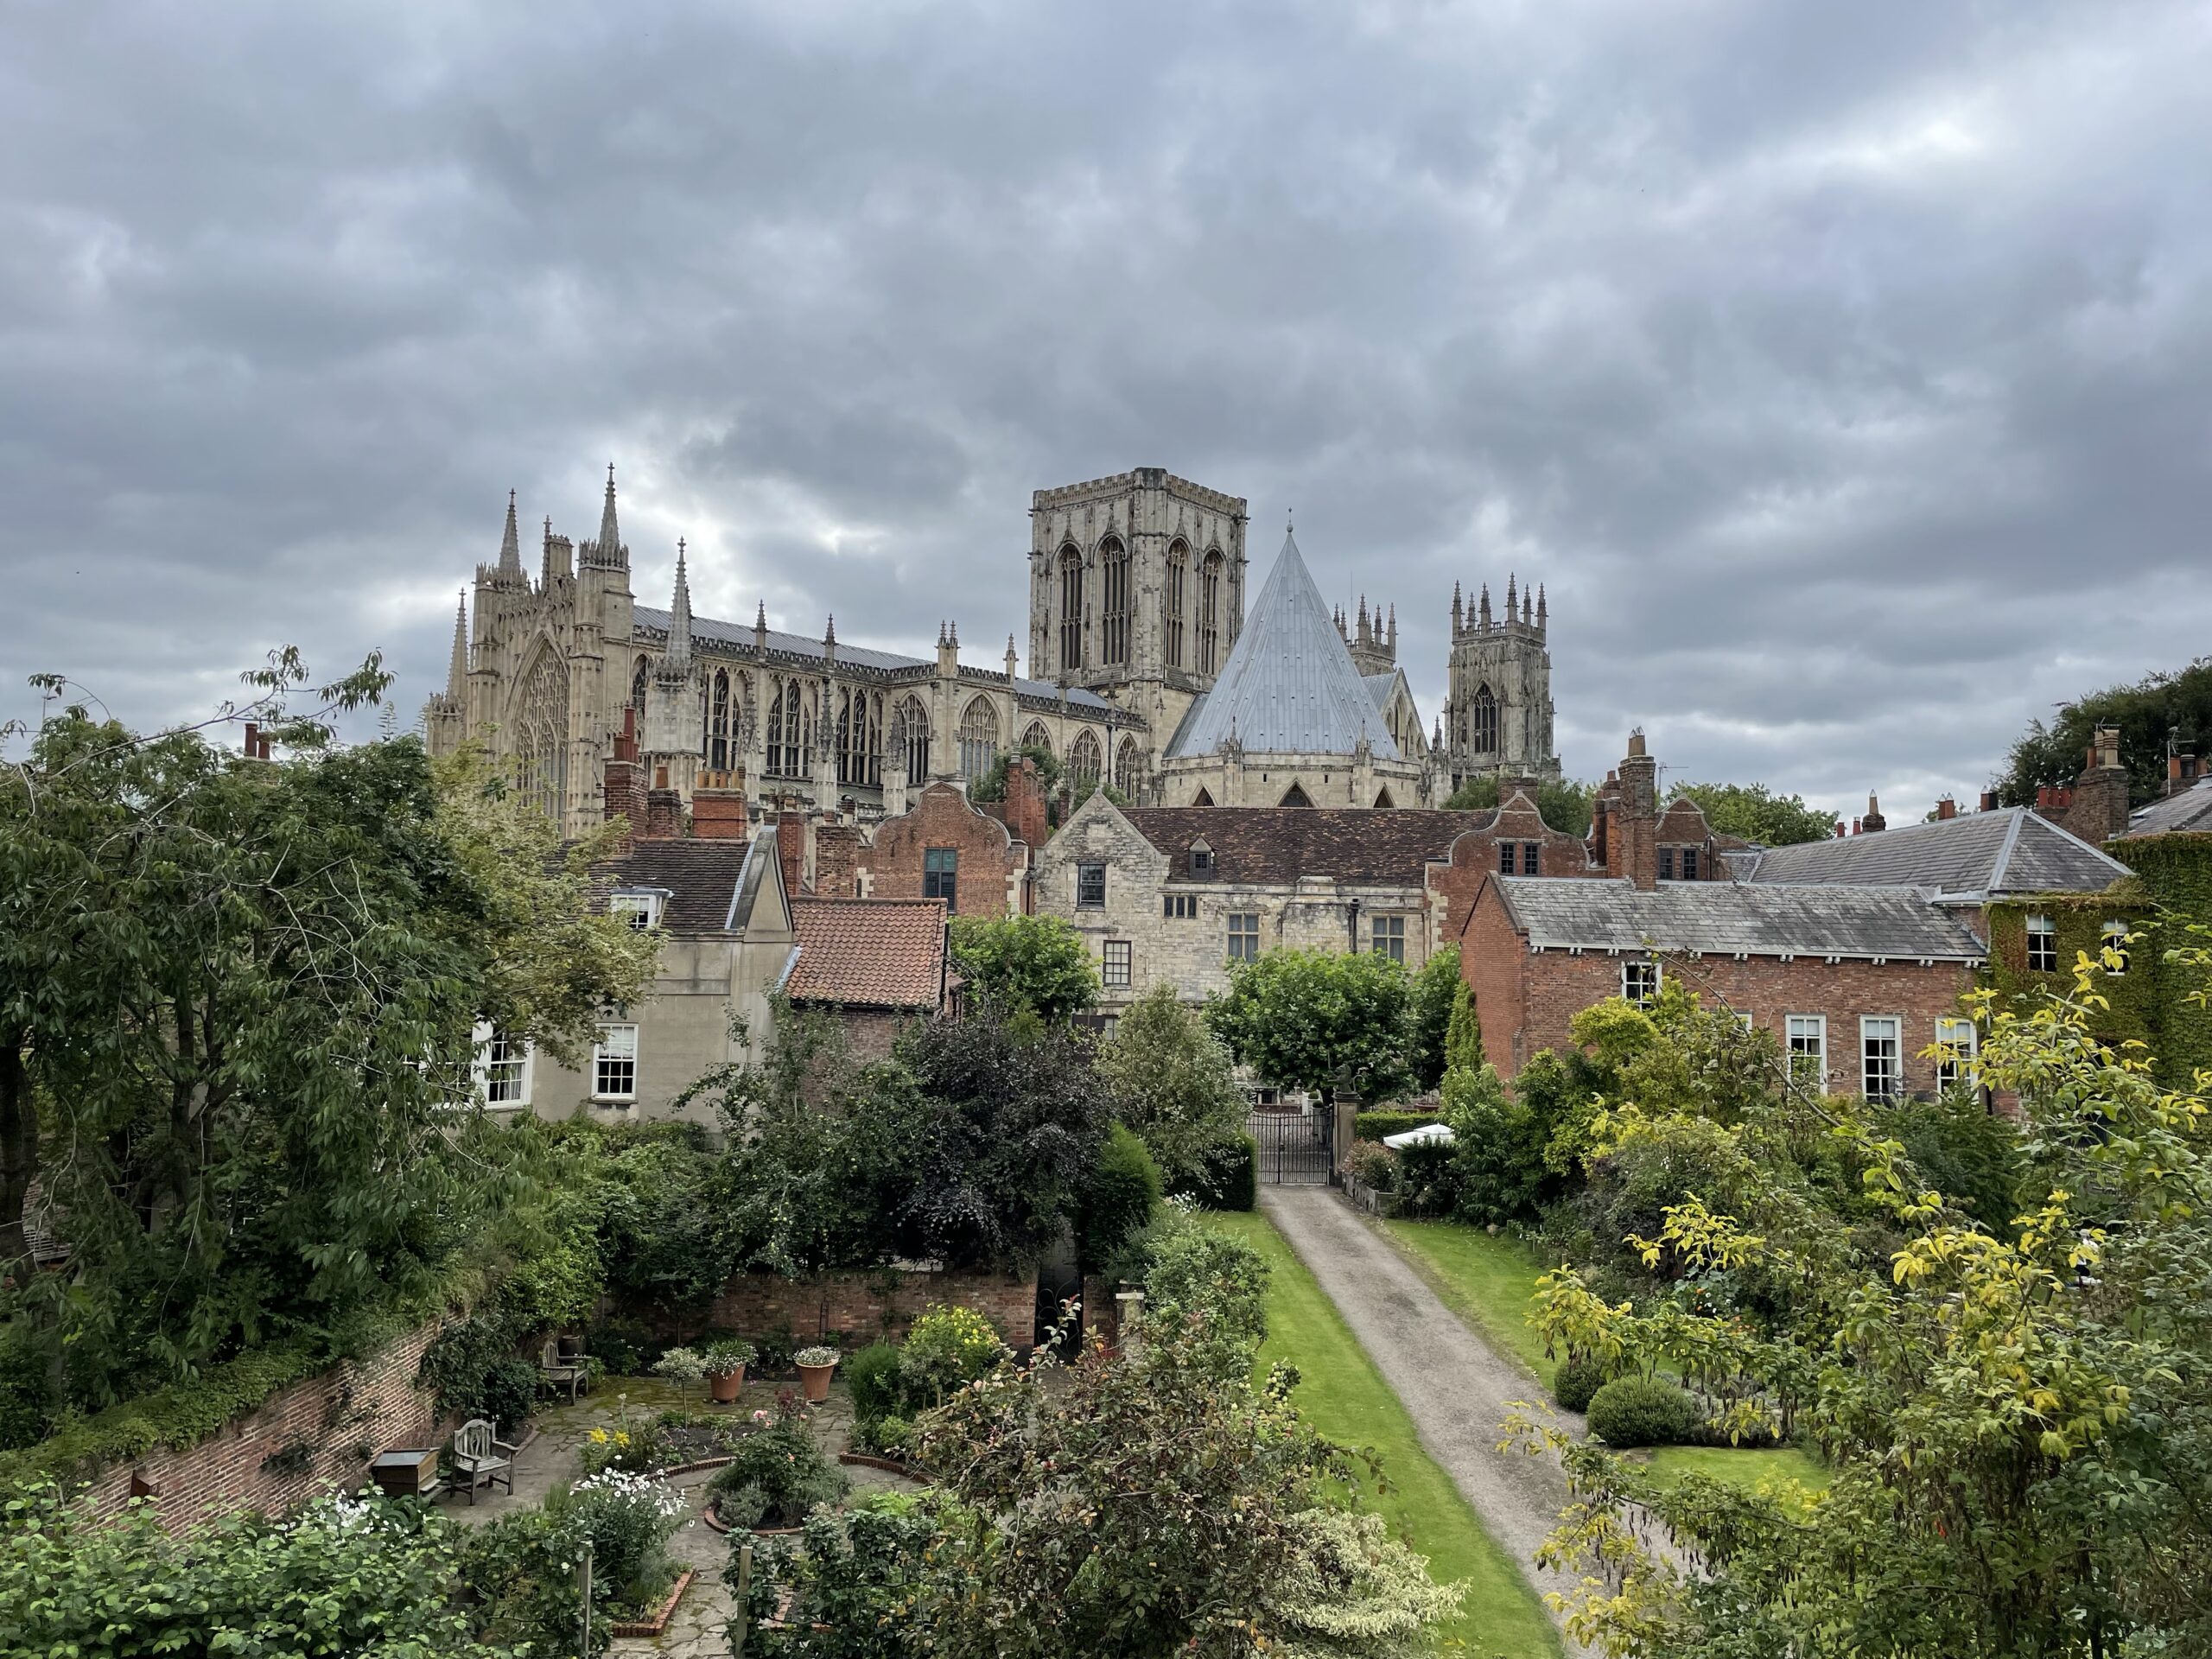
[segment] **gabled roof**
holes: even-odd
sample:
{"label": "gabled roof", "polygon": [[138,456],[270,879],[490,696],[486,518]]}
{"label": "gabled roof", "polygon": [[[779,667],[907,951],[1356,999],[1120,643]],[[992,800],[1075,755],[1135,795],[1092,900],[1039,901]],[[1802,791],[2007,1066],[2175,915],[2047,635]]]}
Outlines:
{"label": "gabled roof", "polygon": [[1215,685],[1181,725],[1168,749],[1167,759],[1210,753],[1232,736],[1248,752],[1349,755],[1363,736],[1379,759],[1402,758],[1292,538],[1287,532],[1278,561],[1254,604]]}
{"label": "gabled roof", "polygon": [[1121,808],[1122,816],[1157,849],[1170,857],[1170,881],[1191,880],[1188,854],[1192,842],[1203,840],[1214,854],[1214,870],[1197,879],[1208,882],[1292,886],[1303,875],[1326,876],[1350,885],[1422,887],[1427,862],[1447,858],[1458,836],[1491,826],[1497,810],[1447,811],[1443,810],[1268,807],[1234,808]]}
{"label": "gabled roof", "polygon": [[2120,862],[2023,806],[1764,850],[1739,878],[1757,885],[1840,884],[1918,887],[1961,898],[2037,892],[2101,892],[2130,873]]}
{"label": "gabled roof", "polygon": [[1394,669],[1386,672],[1361,676],[1376,710],[1386,712],[1399,676],[1400,671]]}
{"label": "gabled roof", "polygon": [[1987,954],[1980,940],[1945,909],[1907,887],[1745,886],[1725,882],[1662,882],[1647,892],[1622,879],[1491,878],[1510,918],[1532,946],[1548,949],[1690,951],[1718,956],[1806,956],[1979,962]]}
{"label": "gabled roof", "polygon": [[2190,788],[2134,810],[2121,840],[2173,833],[2212,833],[2212,775],[2208,775]]}
{"label": "gabled roof", "polygon": [[747,855],[755,842],[707,838],[636,840],[628,850],[607,860],[594,871],[596,882],[612,891],[654,891],[666,894],[659,924],[664,931],[677,933],[721,932],[726,929]]}
{"label": "gabled roof", "polygon": [[795,900],[791,907],[798,943],[796,959],[785,982],[785,991],[794,1002],[821,1002],[851,1007],[933,1010],[939,1007],[944,992],[946,912],[942,899],[807,899]]}

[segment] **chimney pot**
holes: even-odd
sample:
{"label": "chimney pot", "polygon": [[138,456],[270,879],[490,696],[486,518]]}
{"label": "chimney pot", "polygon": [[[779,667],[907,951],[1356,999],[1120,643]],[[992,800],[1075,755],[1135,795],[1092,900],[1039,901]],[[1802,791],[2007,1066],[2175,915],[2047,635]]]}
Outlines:
{"label": "chimney pot", "polygon": [[1993,791],[1983,791],[1980,798],[1980,810],[1983,811],[1991,811],[1996,810],[1998,805],[1997,793]]}

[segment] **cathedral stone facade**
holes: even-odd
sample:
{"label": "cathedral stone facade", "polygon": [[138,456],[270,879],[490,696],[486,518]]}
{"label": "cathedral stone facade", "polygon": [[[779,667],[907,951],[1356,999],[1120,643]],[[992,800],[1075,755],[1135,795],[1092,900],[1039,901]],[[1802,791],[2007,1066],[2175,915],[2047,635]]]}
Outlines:
{"label": "cathedral stone facade", "polygon": [[[1396,661],[1396,621],[1362,610],[1357,631],[1325,608],[1289,536],[1247,625],[1246,502],[1151,467],[1033,494],[1031,511],[1028,678],[1020,675],[1013,637],[998,666],[962,663],[957,624],[941,623],[933,658],[839,645],[831,617],[818,638],[769,628],[763,607],[749,625],[693,615],[683,543],[666,609],[638,602],[610,467],[597,537],[573,543],[546,519],[537,573],[525,570],[512,495],[497,560],[480,566],[456,621],[448,683],[423,711],[434,751],[478,741],[569,834],[582,834],[617,811],[697,836],[741,836],[767,815],[798,808],[864,826],[904,814],[927,784],[971,782],[1015,747],[1048,750],[1072,779],[1102,779],[1136,804],[1433,806],[1468,776],[1555,774],[1543,601],[1499,623],[1454,606],[1450,709],[1432,741]],[[610,763],[623,787],[609,799]]]}

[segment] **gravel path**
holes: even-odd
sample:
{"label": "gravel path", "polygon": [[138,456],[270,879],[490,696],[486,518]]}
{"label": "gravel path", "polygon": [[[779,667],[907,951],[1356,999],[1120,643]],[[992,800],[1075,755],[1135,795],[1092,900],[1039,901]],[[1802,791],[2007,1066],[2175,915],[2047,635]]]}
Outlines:
{"label": "gravel path", "polygon": [[[1498,1429],[1516,1401],[1541,1402],[1542,1388],[1451,1312],[1368,1223],[1326,1186],[1265,1186],[1260,1206],[1326,1293],[1411,1416],[1427,1450],[1450,1475],[1495,1541],[1519,1566],[1540,1593],[1573,1587],[1565,1575],[1538,1569],[1532,1557],[1569,1498],[1565,1478],[1554,1459],[1497,1452]],[[1562,1412],[1559,1420],[1580,1435],[1580,1417]],[[1569,1655],[1586,1652],[1561,1633]]]}

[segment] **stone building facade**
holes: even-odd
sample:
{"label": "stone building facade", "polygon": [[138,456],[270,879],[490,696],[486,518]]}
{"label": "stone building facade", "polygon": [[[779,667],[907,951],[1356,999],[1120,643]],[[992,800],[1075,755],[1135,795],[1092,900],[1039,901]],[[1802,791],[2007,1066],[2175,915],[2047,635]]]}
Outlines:
{"label": "stone building facade", "polygon": [[1465,607],[1456,585],[1452,607],[1452,642],[1446,704],[1440,716],[1445,762],[1451,790],[1483,775],[1556,779],[1560,770],[1554,747],[1547,598],[1541,586],[1529,594],[1510,575],[1503,614],[1493,614],[1487,582],[1473,607]]}

